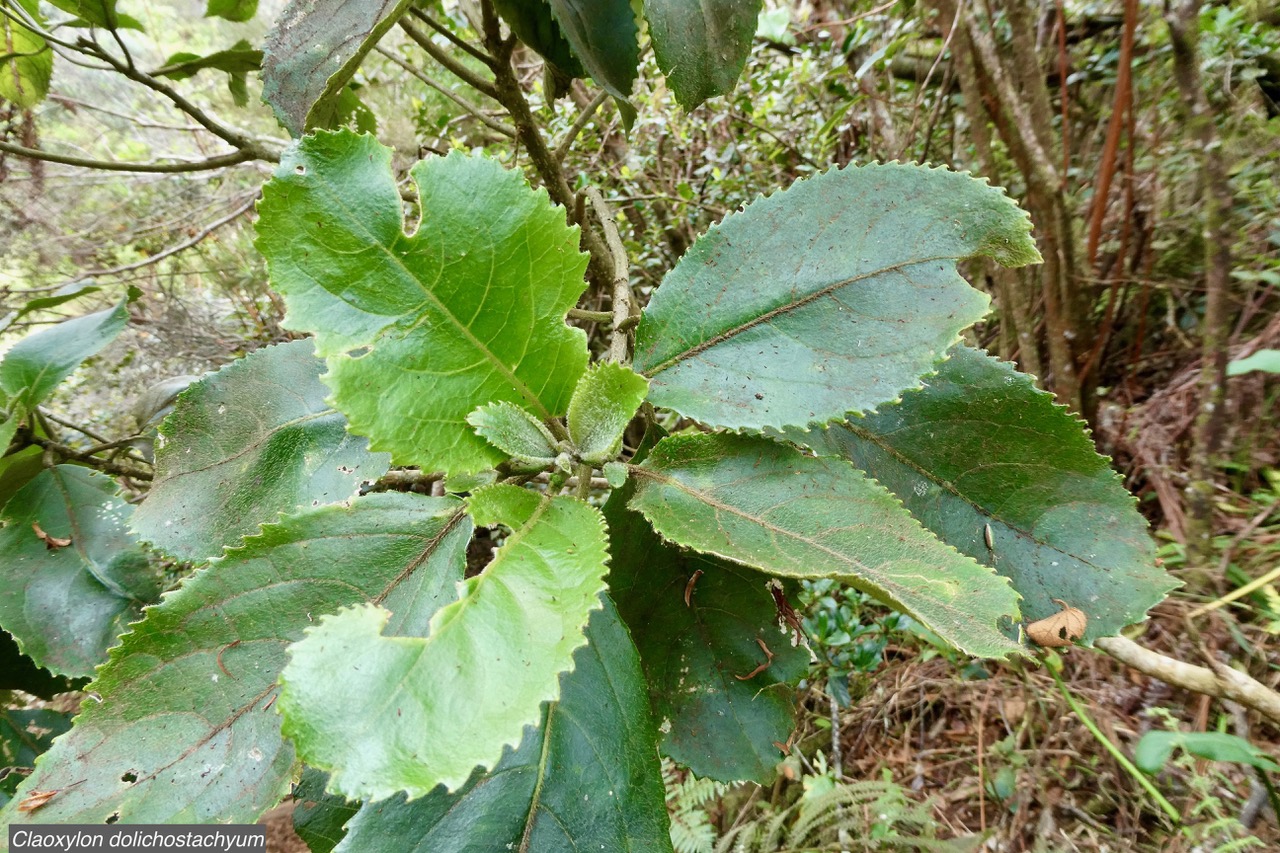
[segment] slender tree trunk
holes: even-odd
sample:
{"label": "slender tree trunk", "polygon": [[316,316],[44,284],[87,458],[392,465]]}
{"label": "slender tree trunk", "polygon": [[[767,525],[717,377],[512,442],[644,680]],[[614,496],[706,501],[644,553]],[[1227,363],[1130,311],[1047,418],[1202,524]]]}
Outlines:
{"label": "slender tree trunk", "polygon": [[1214,496],[1223,428],[1230,321],[1228,305],[1232,234],[1230,219],[1233,197],[1222,156],[1214,117],[1210,109],[1199,70],[1198,31],[1201,0],[1184,0],[1176,3],[1165,1],[1165,19],[1169,28],[1174,60],[1174,70],[1186,116],[1186,131],[1200,161],[1202,179],[1203,233],[1205,248],[1205,312],[1202,325],[1202,369],[1199,382],[1200,409],[1194,429],[1189,483],[1186,490],[1188,507],[1187,536],[1188,564],[1204,571],[1211,564]]}

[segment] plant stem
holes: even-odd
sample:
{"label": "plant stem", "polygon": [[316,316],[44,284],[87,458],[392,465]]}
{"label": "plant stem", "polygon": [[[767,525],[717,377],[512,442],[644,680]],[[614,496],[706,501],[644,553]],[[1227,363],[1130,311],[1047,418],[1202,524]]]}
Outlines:
{"label": "plant stem", "polygon": [[1056,685],[1068,704],[1081,722],[1094,737],[1112,756],[1123,769],[1148,792],[1165,813],[1177,824],[1181,824],[1181,816],[1177,809],[1164,797],[1154,785],[1128,758],[1110,739],[1106,737],[1064,684],[1056,668],[1052,665],[1047,665]]}
{"label": "plant stem", "polygon": [[0,151],[31,159],[97,170],[148,173],[180,173],[213,170],[261,158],[255,151],[243,149],[196,162],[164,163],[131,163],[97,160],[57,154],[0,141]]}

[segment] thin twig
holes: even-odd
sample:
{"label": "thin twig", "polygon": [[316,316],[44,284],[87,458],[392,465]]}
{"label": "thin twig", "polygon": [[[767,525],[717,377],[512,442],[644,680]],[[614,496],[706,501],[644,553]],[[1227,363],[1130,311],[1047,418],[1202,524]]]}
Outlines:
{"label": "thin twig", "polygon": [[402,19],[398,22],[400,27],[427,53],[440,65],[473,88],[491,98],[499,100],[495,86],[474,73],[449,55],[432,41],[429,36],[419,30],[406,20]]}
{"label": "thin twig", "polygon": [[601,90],[580,112],[571,126],[553,152],[553,156],[557,162],[562,162],[577,137],[590,119],[609,96],[607,91]]}
{"label": "thin twig", "polygon": [[495,62],[493,57],[462,39],[446,27],[435,20],[423,11],[415,7],[410,7],[410,13],[449,40],[455,45],[486,65],[492,68]]}
{"label": "thin twig", "polygon": [[24,430],[24,438],[27,444],[33,444],[62,458],[76,461],[99,470],[136,480],[149,481],[153,479],[151,472],[142,471],[135,467],[121,464],[112,460],[99,458],[61,443],[35,435],[28,430]]}
{"label": "thin twig", "polygon": [[414,76],[452,101],[492,130],[513,139],[516,134],[515,127],[497,121],[487,115],[476,105],[432,78],[420,69],[412,65],[382,46],[377,46],[377,51]]}
{"label": "thin twig", "polygon": [[257,197],[256,192],[249,200],[226,215],[214,221],[188,239],[137,262],[112,268],[86,271],[70,283],[92,277],[110,276],[132,271],[152,265],[192,247],[198,244],[219,228],[233,221],[252,209]]}

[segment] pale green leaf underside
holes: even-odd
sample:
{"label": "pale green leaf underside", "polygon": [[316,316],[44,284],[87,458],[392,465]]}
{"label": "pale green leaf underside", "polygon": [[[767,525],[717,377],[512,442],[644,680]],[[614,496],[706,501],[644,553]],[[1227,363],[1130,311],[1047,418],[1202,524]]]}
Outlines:
{"label": "pale green leaf underside", "polygon": [[[1154,545],[1132,496],[1094,447],[1081,423],[1009,365],[971,348],[959,346],[920,391],[906,394],[901,403],[864,418],[812,432],[787,431],[787,435],[819,452],[849,459],[895,493],[920,522],[946,542],[1009,578],[1023,598],[1023,616],[1032,621],[1060,612],[1055,597],[1085,612],[1089,619],[1084,642],[1111,635],[1143,617],[1177,582],[1155,565]],[[987,546],[985,528],[990,527],[993,549]]]}
{"label": "pale green leaf underside", "polygon": [[389,456],[368,451],[366,439],[348,434],[345,418],[324,400],[328,390],[319,379],[324,363],[315,357],[311,340],[302,340],[261,349],[207,377],[184,392],[161,427],[156,456],[156,480],[134,517],[134,529],[158,548],[183,559],[200,560],[212,557],[283,513],[351,498],[362,482],[375,480],[388,470]]}
{"label": "pale green leaf underside", "polygon": [[625,366],[610,362],[603,362],[592,366],[583,376],[575,390],[569,406],[567,420],[570,437],[582,458],[589,462],[600,463],[611,459],[619,450],[624,431],[645,398],[648,388],[647,380]]}
{"label": "pale green leaf underside", "polygon": [[[53,66],[53,52],[46,40],[8,15],[2,15],[0,19],[0,55],[5,56],[0,61],[0,100],[8,101],[22,109],[29,109],[42,101],[48,92]],[[15,0],[40,27],[45,27],[45,21],[39,10],[38,0]]]}
{"label": "pale green leaf underside", "polygon": [[475,433],[465,418],[479,406],[501,400],[517,404],[542,420],[563,414],[588,358],[583,332],[566,326],[563,319],[584,288],[585,255],[578,250],[578,229],[566,225],[563,211],[550,205],[545,192],[531,190],[519,174],[486,159],[457,153],[420,162],[410,171],[419,191],[423,218],[413,235],[405,235],[401,201],[390,167],[390,151],[369,137],[343,132],[307,137],[285,155],[259,206],[258,246],[268,260],[273,285],[286,296],[288,326],[316,333],[317,352],[327,358],[334,404],[348,415],[352,431],[370,437],[373,449],[391,451],[395,462],[453,474],[476,472],[499,462],[504,456]]}
{"label": "pale green leaf underside", "polygon": [[548,428],[522,408],[506,402],[499,402],[480,407],[466,418],[479,435],[509,456],[526,463],[540,463],[540,467],[551,464],[557,455],[556,442]]}
{"label": "pale green leaf underside", "polygon": [[394,611],[396,630],[419,631],[438,607],[454,599],[463,572],[471,525],[457,499],[380,492],[354,500],[350,506],[325,506],[273,523],[185,581],[127,634],[91,687],[103,700],[86,701],[71,733],[58,740],[20,791],[61,790],[57,797],[21,821],[101,823],[114,814],[121,823],[251,822],[288,792],[297,765],[292,745],[282,737],[280,716],[272,706],[287,645],[302,638],[304,629],[325,614],[355,602],[379,601]]}
{"label": "pale green leaf underside", "polygon": [[763,0],[644,0],[643,6],[658,64],[684,110],[692,110],[706,99],[732,92],[749,54]]}
{"label": "pale green leaf underside", "polygon": [[[26,655],[55,674],[89,677],[130,621],[136,619],[143,605],[154,601],[160,593],[159,579],[136,540],[126,530],[133,508],[117,495],[118,487],[112,478],[75,465],[60,465],[44,471],[18,490],[0,514],[0,626],[13,635]],[[35,522],[48,536],[71,540],[68,546],[49,548],[32,527]]]}
{"label": "pale green leaf underside", "polygon": [[424,637],[385,635],[386,612],[376,607],[355,608],[327,618],[291,649],[291,660],[281,676],[284,728],[308,763],[331,772],[330,791],[375,802],[405,790],[411,799],[423,796],[440,783],[453,790],[464,784],[476,766],[493,767],[505,747],[519,743],[525,725],[538,723],[540,702],[558,698],[558,674],[569,668],[591,611],[599,608],[607,550],[599,511],[572,497],[549,498],[507,484],[480,489],[469,500],[469,509],[477,525],[505,525],[513,531],[486,570],[466,582],[459,601],[436,612]]}
{"label": "pale green leaf underside", "polygon": [[120,334],[129,319],[126,304],[122,302],[112,308],[64,321],[46,329],[28,335],[11,347],[0,362],[0,391],[13,421],[23,417],[42,401],[86,359],[100,351]]}
{"label": "pale green leaf underside", "polygon": [[634,368],[651,379],[650,401],[713,426],[752,428],[815,425],[874,408],[915,387],[967,327],[986,313],[989,297],[969,286],[955,269],[959,259],[983,254],[1009,266],[1039,261],[1026,216],[1003,192],[965,174],[894,163],[832,170],[752,203],[703,235],[668,275],[652,299],[637,332]]}
{"label": "pale green leaf underside", "polygon": [[406,803],[404,796],[366,805],[347,826],[348,836],[339,850],[351,853],[485,853],[504,850],[657,853],[671,850],[656,748],[656,733],[636,652],[612,603],[605,598],[603,609],[593,612],[586,633],[588,645],[575,652],[573,669],[560,677],[560,701],[547,704],[538,727],[527,727],[517,748],[506,751],[491,773],[475,775],[453,795],[439,787],[423,798]]}
{"label": "pale green leaf underside", "polygon": [[404,13],[411,0],[364,0],[354,3],[344,0],[293,0],[281,13],[265,40],[262,67],[264,100],[271,105],[282,124],[295,136],[315,127],[327,127],[335,119],[338,98],[368,53]]}
{"label": "pale green leaf underside", "polygon": [[1003,657],[1021,647],[1004,635],[1018,615],[1017,596],[1007,580],[937,540],[915,520],[892,494],[843,460],[807,457],[792,448],[761,438],[730,435],[701,435],[664,438],[640,467],[631,469],[638,486],[631,505],[643,513],[666,539],[781,576],[799,578],[839,578],[910,613],[960,650],[983,657]]}

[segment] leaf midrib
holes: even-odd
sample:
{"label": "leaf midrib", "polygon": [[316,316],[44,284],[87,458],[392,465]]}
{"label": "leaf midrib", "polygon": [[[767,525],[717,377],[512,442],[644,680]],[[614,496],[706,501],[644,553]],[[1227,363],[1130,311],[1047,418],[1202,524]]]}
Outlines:
{"label": "leaf midrib", "polygon": [[722,332],[671,357],[641,374],[651,378],[680,362],[693,358],[701,353],[757,326],[768,322],[776,317],[799,309],[821,298],[850,285],[881,275],[902,270],[914,266],[932,263],[942,260],[957,261],[955,256],[938,256],[910,260],[879,268],[829,284],[801,298],[781,305],[736,326]]}
{"label": "leaf midrib", "polygon": [[[440,313],[459,330],[468,342],[488,360],[525,400],[533,405],[542,419],[549,420],[554,417],[541,400],[503,361],[477,338],[471,331],[403,262],[393,251],[364,226],[338,194],[331,191],[331,185],[326,180],[321,185],[333,208],[341,210],[346,216],[350,230],[365,237],[371,245],[376,246],[400,273],[429,300]],[[401,227],[399,237],[412,245],[418,240],[418,233],[406,234]],[[492,281],[491,277],[486,284],[486,301]],[[536,311],[529,307],[535,323],[538,319]],[[414,182],[418,183],[418,175],[413,174]],[[423,318],[419,317],[415,327]],[[363,313],[369,313],[357,308]]]}

